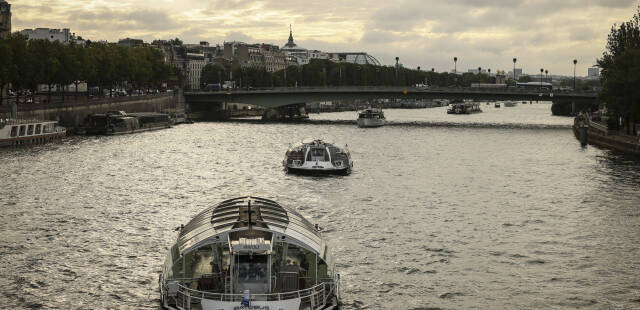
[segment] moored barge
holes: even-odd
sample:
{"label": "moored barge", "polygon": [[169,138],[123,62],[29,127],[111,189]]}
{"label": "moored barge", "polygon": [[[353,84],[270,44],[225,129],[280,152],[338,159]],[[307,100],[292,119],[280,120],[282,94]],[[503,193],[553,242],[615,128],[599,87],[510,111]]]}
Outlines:
{"label": "moored barge", "polygon": [[277,309],[288,310],[315,309],[338,309],[340,297],[340,285],[339,276],[335,271],[331,253],[317,226],[312,224],[293,209],[283,206],[272,200],[255,197],[240,197],[224,201],[201,212],[185,225],[180,225],[178,239],[169,250],[159,281],[162,308],[170,309],[191,310]]}
{"label": "moored barge", "polygon": [[475,102],[467,102],[459,100],[458,101],[454,101],[450,103],[448,108],[447,110],[447,114],[469,114],[483,112],[480,108],[480,104]]}
{"label": "moored barge", "polygon": [[86,117],[82,126],[75,132],[80,134],[97,135],[113,135],[126,134],[154,130],[162,129],[171,127],[171,120],[168,114],[151,112],[131,113],[127,113],[123,111],[110,111],[104,114],[91,114]]}
{"label": "moored barge", "polygon": [[66,135],[66,130],[64,127],[58,126],[56,121],[23,120],[17,119],[10,119],[8,120],[0,120],[0,147],[5,146],[14,146],[21,145],[40,144],[60,139]]}

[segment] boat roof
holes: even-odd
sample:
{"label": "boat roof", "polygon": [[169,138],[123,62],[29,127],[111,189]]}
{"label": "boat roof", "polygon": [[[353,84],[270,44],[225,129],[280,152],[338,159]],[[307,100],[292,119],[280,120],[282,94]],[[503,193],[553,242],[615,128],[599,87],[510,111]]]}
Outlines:
{"label": "boat roof", "polygon": [[256,197],[246,196],[227,200],[206,209],[197,215],[182,228],[176,244],[181,255],[209,242],[220,242],[220,235],[226,235],[231,232],[255,229],[270,231],[297,241],[322,256],[327,252],[325,243],[314,225],[292,208],[284,207],[272,200]]}
{"label": "boat roof", "polygon": [[25,119],[0,119],[0,124],[7,125],[18,125],[27,124],[46,123],[57,123],[57,121],[49,120],[45,120]]}

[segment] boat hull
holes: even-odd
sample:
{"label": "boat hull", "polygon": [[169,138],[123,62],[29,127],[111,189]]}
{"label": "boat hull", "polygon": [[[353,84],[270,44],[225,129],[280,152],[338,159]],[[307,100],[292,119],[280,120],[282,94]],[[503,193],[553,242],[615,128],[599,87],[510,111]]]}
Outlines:
{"label": "boat hull", "polygon": [[379,127],[384,126],[386,122],[385,119],[365,118],[359,118],[357,121],[358,127]]}
{"label": "boat hull", "polygon": [[303,175],[348,175],[351,173],[351,169],[349,167],[341,168],[330,168],[326,169],[308,168],[302,168],[286,167],[287,174],[288,173]]}
{"label": "boat hull", "polygon": [[4,139],[0,139],[0,147],[16,146],[27,145],[34,145],[47,143],[53,141],[58,140],[66,136],[66,131],[62,132],[31,136],[20,137]]}

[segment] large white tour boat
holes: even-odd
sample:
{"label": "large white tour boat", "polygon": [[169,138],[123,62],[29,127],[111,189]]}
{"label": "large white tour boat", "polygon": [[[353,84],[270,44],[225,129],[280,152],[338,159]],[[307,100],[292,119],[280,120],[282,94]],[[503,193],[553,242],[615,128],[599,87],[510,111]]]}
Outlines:
{"label": "large white tour boat", "polygon": [[350,173],[353,166],[353,162],[347,147],[341,148],[333,144],[325,142],[321,140],[316,140],[309,142],[303,142],[295,146],[290,147],[286,152],[283,164],[287,172],[305,174],[341,174],[346,175]]}
{"label": "large white tour boat", "polygon": [[66,130],[64,127],[58,126],[56,121],[23,120],[15,119],[4,120],[0,119],[0,146],[11,146],[31,144],[40,144],[59,139],[66,135]]}
{"label": "large white tour boat", "polygon": [[359,112],[358,115],[357,123],[359,127],[379,127],[385,125],[386,121],[383,110],[382,109],[374,108],[368,108]]}
{"label": "large white tour boat", "polygon": [[293,209],[282,206],[272,200],[254,197],[240,197],[224,201],[201,212],[188,223],[178,228],[180,232],[176,243],[170,248],[159,281],[162,306],[167,309],[229,310],[246,309],[297,310],[304,309],[338,309],[340,298],[339,275],[335,272],[332,257],[317,225],[312,224]]}

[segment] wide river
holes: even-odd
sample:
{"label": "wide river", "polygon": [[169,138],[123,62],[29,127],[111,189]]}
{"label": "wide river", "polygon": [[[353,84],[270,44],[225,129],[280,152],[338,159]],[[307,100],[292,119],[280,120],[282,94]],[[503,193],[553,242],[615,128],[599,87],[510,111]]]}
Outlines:
{"label": "wide river", "polygon": [[[355,111],[314,115],[310,118],[326,120],[303,124],[269,124],[247,121],[182,125],[166,130],[113,137],[70,137],[60,143],[30,148],[0,150],[0,308],[93,309],[158,309],[157,278],[167,250],[177,235],[173,229],[207,207],[234,196],[253,195],[269,198],[292,207],[322,227],[333,250],[341,277],[345,309],[640,309],[640,160],[591,146],[582,148],[569,129],[572,119],[551,116],[548,103],[497,108],[483,105],[484,113],[472,115],[446,115],[445,108],[385,111],[391,125],[375,129],[361,129],[343,120],[354,120]],[[289,144],[306,138],[320,138],[350,147],[355,164],[354,173],[344,177],[303,177],[285,174],[280,163]]]}

